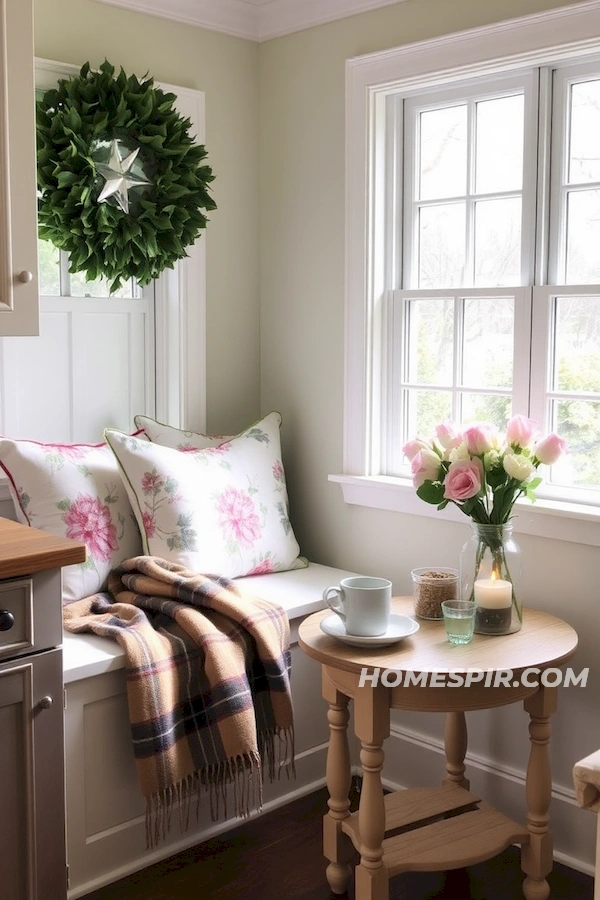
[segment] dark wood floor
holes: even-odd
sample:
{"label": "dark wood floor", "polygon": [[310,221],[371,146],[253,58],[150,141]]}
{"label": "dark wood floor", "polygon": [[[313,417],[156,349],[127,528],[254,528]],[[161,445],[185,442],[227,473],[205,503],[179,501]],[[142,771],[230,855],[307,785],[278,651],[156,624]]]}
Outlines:
{"label": "dark wood floor", "polygon": [[[321,844],[321,819],[326,809],[327,793],[323,790],[248,822],[218,838],[208,841],[87,896],[84,900],[268,900],[328,900],[332,897],[325,881],[325,867]],[[517,848],[510,848],[494,860],[462,870],[446,873],[410,873],[392,878],[389,900],[522,900],[519,854]],[[556,863],[550,876],[551,900],[593,900],[593,879]]]}

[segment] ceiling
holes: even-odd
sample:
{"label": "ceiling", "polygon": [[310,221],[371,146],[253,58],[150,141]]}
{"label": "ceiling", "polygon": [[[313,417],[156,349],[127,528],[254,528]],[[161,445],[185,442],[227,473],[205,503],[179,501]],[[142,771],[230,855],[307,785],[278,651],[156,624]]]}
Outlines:
{"label": "ceiling", "polygon": [[95,0],[108,4],[201,27],[252,40],[261,41],[377,8],[406,0]]}

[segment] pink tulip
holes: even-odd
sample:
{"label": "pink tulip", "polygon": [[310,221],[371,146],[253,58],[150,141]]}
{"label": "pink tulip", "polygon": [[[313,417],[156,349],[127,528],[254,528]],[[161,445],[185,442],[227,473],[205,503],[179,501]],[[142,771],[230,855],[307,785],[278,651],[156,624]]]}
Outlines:
{"label": "pink tulip", "polygon": [[451,463],[447,473],[444,485],[444,498],[458,502],[469,499],[477,495],[482,487],[484,476],[483,464],[479,458],[467,460],[461,460]]}
{"label": "pink tulip", "polygon": [[497,441],[497,436],[496,429],[490,425],[480,425],[478,426],[472,426],[466,429],[463,434],[463,438],[470,454],[480,456],[492,449],[494,449]]}
{"label": "pink tulip", "polygon": [[431,446],[426,441],[419,438],[416,438],[406,443],[403,447],[403,453],[409,461],[412,461],[419,451],[426,449],[431,450]]}
{"label": "pink tulip", "polygon": [[567,448],[566,442],[555,433],[552,433],[538,442],[534,448],[534,456],[542,465],[551,465],[555,463],[562,454],[566,452]]}
{"label": "pink tulip", "polygon": [[419,487],[426,481],[435,481],[439,478],[441,461],[438,455],[429,448],[425,447],[417,452],[411,462],[411,470],[413,478],[413,485],[415,489]]}
{"label": "pink tulip", "polygon": [[526,448],[532,443],[539,433],[538,423],[522,415],[516,415],[509,420],[506,432],[507,444],[514,445],[520,448]]}

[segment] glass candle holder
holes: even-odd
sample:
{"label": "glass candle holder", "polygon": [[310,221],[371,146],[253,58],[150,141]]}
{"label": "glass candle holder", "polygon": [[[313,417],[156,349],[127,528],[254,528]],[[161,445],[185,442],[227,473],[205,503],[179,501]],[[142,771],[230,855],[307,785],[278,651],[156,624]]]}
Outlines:
{"label": "glass candle holder", "polygon": [[521,596],[521,558],[520,549],[512,537],[512,524],[482,524],[473,522],[471,526],[471,537],[462,548],[460,560],[461,599],[475,602],[477,606],[475,622],[475,632],[480,634],[499,635],[520,631],[522,619]]}

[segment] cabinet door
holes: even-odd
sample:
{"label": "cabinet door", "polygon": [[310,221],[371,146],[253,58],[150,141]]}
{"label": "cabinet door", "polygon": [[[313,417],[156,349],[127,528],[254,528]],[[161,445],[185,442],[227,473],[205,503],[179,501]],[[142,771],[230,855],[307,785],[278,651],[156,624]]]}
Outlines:
{"label": "cabinet door", "polygon": [[0,0],[0,335],[39,335],[39,297],[37,251],[37,223],[33,24],[33,0]]}
{"label": "cabinet door", "polygon": [[62,688],[62,650],[58,649],[0,665],[0,897],[10,900],[66,900],[66,880],[64,793],[64,742]]}

